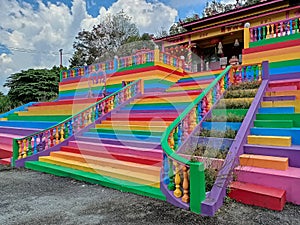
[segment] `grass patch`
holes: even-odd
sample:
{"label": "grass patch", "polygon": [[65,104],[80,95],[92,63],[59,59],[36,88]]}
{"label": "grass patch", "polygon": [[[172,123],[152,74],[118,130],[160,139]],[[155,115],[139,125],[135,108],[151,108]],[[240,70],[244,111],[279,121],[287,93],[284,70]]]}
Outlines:
{"label": "grass patch", "polygon": [[246,90],[235,90],[227,91],[224,96],[225,99],[234,98],[254,98],[256,96],[257,90],[258,89],[250,89]]}
{"label": "grass patch", "polygon": [[230,129],[226,129],[226,131],[210,130],[205,129],[201,129],[199,134],[198,135],[202,137],[210,137],[225,138],[234,139],[237,133],[237,131]]}
{"label": "grass patch", "polygon": [[261,81],[248,81],[250,82],[245,82],[237,84],[235,84],[231,85],[228,89],[228,91],[238,90],[245,89],[258,89],[260,86],[261,85]]}
{"label": "grass patch", "polygon": [[218,149],[208,146],[202,145],[198,145],[196,150],[193,151],[191,155],[192,155],[192,157],[198,156],[203,157],[212,158],[221,159],[225,159],[229,150],[229,148],[222,149]]}
{"label": "grass patch", "polygon": [[242,115],[237,115],[232,113],[228,113],[228,115],[214,116],[210,118],[206,119],[206,122],[242,122],[244,120],[244,116]]}
{"label": "grass patch", "polygon": [[222,99],[220,100],[218,105],[214,108],[217,109],[225,109],[223,108],[230,109],[249,109],[252,103],[253,99],[254,98],[245,98],[243,99]]}

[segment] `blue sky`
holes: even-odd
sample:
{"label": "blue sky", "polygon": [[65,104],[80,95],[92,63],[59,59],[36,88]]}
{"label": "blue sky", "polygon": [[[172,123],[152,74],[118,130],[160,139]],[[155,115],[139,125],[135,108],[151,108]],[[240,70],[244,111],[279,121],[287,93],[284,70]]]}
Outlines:
{"label": "blue sky", "polygon": [[[107,13],[116,13],[122,10],[129,15],[142,33],[146,32],[156,34],[162,29],[168,30],[170,26],[180,18],[184,18],[195,13],[201,14],[203,8],[206,2],[205,0],[8,0],[0,0],[1,9],[0,16],[0,91],[7,92],[2,86],[9,75],[13,73],[31,68],[49,68],[59,64],[58,50],[63,48],[63,64],[68,66],[69,60],[73,53],[73,49],[72,45],[77,34],[83,29],[89,30],[102,19],[100,18]],[[226,1],[234,1],[232,0],[223,0]]]}

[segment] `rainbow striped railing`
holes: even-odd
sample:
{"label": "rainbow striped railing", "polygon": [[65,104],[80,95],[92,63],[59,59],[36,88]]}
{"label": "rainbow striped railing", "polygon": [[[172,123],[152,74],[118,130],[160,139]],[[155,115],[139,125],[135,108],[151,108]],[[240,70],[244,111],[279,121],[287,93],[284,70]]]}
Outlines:
{"label": "rainbow striped railing", "polygon": [[293,18],[269,23],[263,25],[257,26],[250,28],[250,42],[254,42],[261,41],[261,40],[274,38],[291,35],[300,32],[299,28],[300,24],[300,17],[295,17],[297,18]]}
{"label": "rainbow striped railing", "polygon": [[19,159],[23,159],[29,156],[31,156],[49,149],[61,143],[66,139],[76,133],[83,128],[87,126],[95,121],[103,115],[111,111],[126,101],[135,96],[143,93],[143,80],[138,80],[130,84],[110,95],[93,104],[87,108],[52,127],[35,133],[31,135],[21,138],[13,140],[13,166],[15,161]]}
{"label": "rainbow striped railing", "polygon": [[60,76],[60,82],[64,79],[71,78],[79,77],[100,76],[105,73],[106,74],[110,74],[115,72],[120,69],[130,67],[132,66],[145,64],[151,62],[159,62],[176,67],[180,67],[180,68],[184,69],[184,64],[185,66],[184,60],[179,57],[170,55],[169,53],[164,53],[159,51],[159,49],[154,49],[156,50],[151,50],[140,52],[134,55],[117,58],[117,57],[113,60],[102,63],[94,64],[92,65],[79,67],[61,71]]}
{"label": "rainbow striped railing", "polygon": [[262,80],[262,67],[260,63],[255,65],[247,65],[228,67],[193,101],[165,131],[162,137],[161,142],[163,152],[163,164],[161,177],[163,185],[162,190],[166,193],[170,193],[172,199],[168,200],[184,208],[190,208],[190,210],[196,213],[201,213],[201,203],[206,197],[205,182],[204,167],[203,163],[190,161],[177,154],[177,152],[182,145],[188,140],[191,133],[201,123],[204,116],[211,110],[213,106],[223,95],[229,86],[233,83],[237,83],[248,80]]}

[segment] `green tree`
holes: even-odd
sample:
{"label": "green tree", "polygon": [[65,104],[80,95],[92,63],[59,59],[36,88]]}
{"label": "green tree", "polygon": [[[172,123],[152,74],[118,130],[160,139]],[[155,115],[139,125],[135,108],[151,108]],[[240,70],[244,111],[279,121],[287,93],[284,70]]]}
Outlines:
{"label": "green tree", "polygon": [[113,15],[111,14],[106,15],[104,19],[90,31],[82,30],[84,31],[79,32],[73,45],[73,47],[75,50],[74,54],[70,60],[71,67],[84,65],[85,64],[91,64],[111,59],[116,55],[118,55],[121,46],[127,43],[135,38],[139,38],[139,32],[135,24],[132,22],[130,17],[126,15],[122,10],[118,13]]}
{"label": "green tree", "polygon": [[1,91],[0,94],[0,113],[4,113],[10,110],[11,110],[11,102],[8,96],[4,95]]}
{"label": "green tree", "polygon": [[7,96],[8,96],[11,102],[11,106],[14,107],[33,101],[47,101],[57,97],[58,92],[59,74],[60,69],[58,67],[54,67],[51,69],[31,69],[13,74],[8,77],[4,86],[10,88]]}
{"label": "green tree", "polygon": [[245,6],[253,5],[258,3],[261,1],[259,0],[248,0],[245,2]]}

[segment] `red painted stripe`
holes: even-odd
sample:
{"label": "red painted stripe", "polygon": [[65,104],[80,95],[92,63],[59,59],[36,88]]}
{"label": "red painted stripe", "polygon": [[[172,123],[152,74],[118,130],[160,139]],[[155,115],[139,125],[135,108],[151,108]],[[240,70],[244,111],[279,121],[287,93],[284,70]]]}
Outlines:
{"label": "red painted stripe", "polygon": [[243,54],[248,54],[261,52],[265,51],[274,50],[278,49],[291,47],[295,46],[299,46],[300,44],[300,39],[298,40],[293,40],[279,43],[271,44],[263,46],[256,47],[252,48],[245,49],[243,50]]}
{"label": "red painted stripe", "polygon": [[147,165],[155,165],[159,167],[161,166],[161,158],[152,158],[145,156],[141,156],[126,154],[111,152],[87,150],[88,149],[81,149],[73,147],[67,146],[62,146],[61,151],[79,154],[84,155],[92,156],[102,158],[107,158],[112,159],[129,162],[137,163]]}
{"label": "red painted stripe", "polygon": [[152,70],[158,70],[169,73],[172,74],[170,73],[180,76],[184,76],[184,74],[178,71],[175,71],[171,69],[164,67],[160,66],[156,65],[158,66],[153,66],[142,68],[130,70],[123,71],[114,73],[111,77],[122,76],[128,75],[130,74],[139,73],[148,72]]}

